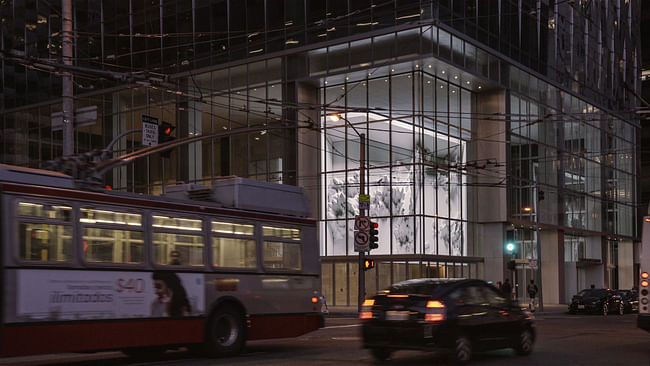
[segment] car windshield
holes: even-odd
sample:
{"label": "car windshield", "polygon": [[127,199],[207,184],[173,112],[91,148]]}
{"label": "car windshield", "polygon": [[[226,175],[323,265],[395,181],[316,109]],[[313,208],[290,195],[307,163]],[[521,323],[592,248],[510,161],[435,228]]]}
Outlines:
{"label": "car windshield", "polygon": [[586,297],[602,297],[606,296],[607,292],[607,290],[603,289],[584,289],[586,290],[582,290],[579,294],[579,296]]}

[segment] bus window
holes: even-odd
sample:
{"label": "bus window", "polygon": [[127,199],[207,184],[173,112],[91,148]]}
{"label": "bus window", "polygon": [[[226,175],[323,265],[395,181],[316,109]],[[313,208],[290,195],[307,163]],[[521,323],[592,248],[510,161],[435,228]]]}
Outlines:
{"label": "bus window", "polygon": [[30,202],[17,202],[17,207],[19,238],[19,255],[22,260],[35,261],[48,261],[63,262],[70,261],[72,256],[72,207],[63,205],[34,203]]}
{"label": "bus window", "polygon": [[300,241],[300,229],[291,228],[275,227],[263,226],[263,235],[266,237],[275,237],[285,239],[295,240]]}
{"label": "bus window", "polygon": [[37,261],[54,261],[63,262],[70,261],[71,257],[72,239],[72,227],[67,225],[57,225],[23,222],[19,222],[19,245],[20,257],[22,260]]}
{"label": "bus window", "polygon": [[28,202],[19,202],[17,212],[18,216],[37,217],[51,219],[67,222],[72,222],[72,208],[68,206],[56,205],[47,205]]}
{"label": "bus window", "polygon": [[[204,265],[204,244],[202,235],[192,235],[169,233],[161,233],[157,232],[153,234],[154,253],[155,263],[164,265],[167,264],[177,264],[189,266],[200,266]],[[177,255],[178,259],[172,257],[172,255]]]}
{"label": "bus window", "polygon": [[141,226],[142,218],[140,214],[103,209],[89,208],[80,208],[80,221],[83,226],[83,250],[85,261],[92,263],[111,263],[140,264],[144,263],[144,237]]}
{"label": "bus window", "polygon": [[251,239],[230,238],[220,237],[212,237],[213,249],[213,265],[217,268],[221,267],[244,268],[256,268],[257,264],[256,253],[256,247],[255,240]]}
{"label": "bus window", "polygon": [[264,268],[270,269],[301,270],[301,247],[299,243],[276,242],[268,241],[264,241]]}
{"label": "bus window", "polygon": [[155,231],[153,235],[154,255],[154,260],[156,264],[167,265],[203,266],[205,262],[204,250],[205,248],[203,236],[195,232],[202,231],[202,220],[154,215],[153,217],[153,227]]}
{"label": "bus window", "polygon": [[254,235],[254,225],[240,224],[212,221],[212,232],[215,233],[222,234],[245,235]]}

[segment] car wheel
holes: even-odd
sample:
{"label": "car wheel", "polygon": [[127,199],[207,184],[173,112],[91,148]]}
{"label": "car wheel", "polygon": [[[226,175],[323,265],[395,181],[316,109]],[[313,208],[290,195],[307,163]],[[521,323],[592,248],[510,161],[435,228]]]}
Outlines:
{"label": "car wheel", "polygon": [[623,304],[619,304],[618,314],[620,315],[624,315],[625,311],[625,308]]}
{"label": "car wheel", "polygon": [[393,351],[382,348],[373,348],[370,350],[373,357],[376,361],[384,361],[388,359],[392,353],[392,352]]}
{"label": "car wheel", "polygon": [[245,337],[244,318],[242,313],[235,307],[230,305],[226,305],[218,309],[210,318],[208,324],[206,340],[207,351],[210,356],[229,356],[239,354],[245,343]]}
{"label": "car wheel", "polygon": [[450,361],[455,364],[465,364],[469,362],[471,358],[472,354],[472,347],[470,339],[464,335],[460,335],[456,337],[454,347],[450,356]]}
{"label": "car wheel", "polygon": [[609,311],[608,306],[607,304],[603,304],[603,308],[602,312],[604,316],[607,316]]}
{"label": "car wheel", "polygon": [[531,353],[533,348],[533,335],[530,329],[526,328],[520,333],[519,338],[515,346],[515,350],[518,355],[527,355]]}

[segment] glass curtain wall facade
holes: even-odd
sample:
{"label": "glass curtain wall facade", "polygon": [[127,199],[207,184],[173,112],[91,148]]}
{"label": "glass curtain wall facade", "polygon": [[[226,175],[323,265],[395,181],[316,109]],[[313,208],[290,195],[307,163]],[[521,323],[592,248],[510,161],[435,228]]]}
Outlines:
{"label": "glass curtain wall facade", "polygon": [[[352,222],[358,210],[359,176],[359,139],[351,125],[368,136],[367,152],[370,216],[381,225],[376,269],[367,273],[368,293],[397,281],[421,276],[486,278],[495,282],[509,276],[503,247],[506,230],[515,229],[519,280],[545,276],[545,301],[560,302],[585,283],[630,288],[628,271],[632,242],[638,237],[635,212],[637,124],[628,112],[638,106],[639,2],[622,0],[573,2],[548,0],[328,0],[161,0],[146,3],[136,1],[74,0],[75,66],[123,75],[169,76],[169,82],[146,81],[126,84],[85,71],[75,74],[75,108],[97,106],[98,119],[75,127],[75,151],[81,153],[103,147],[124,131],[140,128],[143,114],[173,124],[177,138],[213,134],[211,138],[172,149],[169,160],[154,154],[114,170],[105,179],[114,189],[154,194],[179,181],[207,184],[221,176],[232,175],[296,185],[315,192],[311,201],[320,220],[323,290],[332,305],[353,305],[357,298],[357,264],[352,239]],[[31,2],[14,0],[0,7],[3,50],[11,50],[13,59],[0,62],[0,162],[39,168],[62,153],[62,130],[52,123],[52,115],[61,111],[59,75],[34,66],[31,61],[61,63],[61,24],[59,4],[41,0]],[[139,134],[123,136],[113,148],[115,156],[141,149]],[[533,258],[542,262],[543,273],[528,264]],[[335,123],[326,117],[337,112],[343,119]],[[240,128],[256,129],[241,134]]]}

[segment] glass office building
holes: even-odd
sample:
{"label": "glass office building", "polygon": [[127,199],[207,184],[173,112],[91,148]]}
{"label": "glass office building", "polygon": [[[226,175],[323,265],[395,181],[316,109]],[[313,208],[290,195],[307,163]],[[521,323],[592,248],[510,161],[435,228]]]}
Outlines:
{"label": "glass office building", "polygon": [[[113,170],[105,179],[114,189],[154,194],[179,181],[208,185],[220,176],[232,175],[302,186],[312,198],[313,213],[320,221],[323,291],[332,305],[355,305],[357,296],[358,257],[353,244],[353,221],[359,210],[360,134],[366,135],[366,179],[370,202],[369,216],[379,224],[379,248],[372,251],[377,268],[366,272],[367,294],[399,280],[421,277],[477,277],[496,282],[515,275],[505,267],[508,260],[516,259],[516,277],[521,287],[531,278],[541,283],[545,303],[564,303],[579,289],[590,285],[632,288],[637,234],[636,198],[638,122],[630,112],[639,104],[639,5],[637,1],[465,0],[425,1],[325,0],[118,1],[74,0],[75,58],[75,108],[97,106],[98,118],[75,127],[75,152],[102,148],[126,130],[140,128],[143,114],[173,124],[177,137],[212,136],[174,149],[169,160],[155,154]],[[56,65],[61,63],[61,18],[59,4],[38,0],[7,2],[0,7],[2,44],[12,57],[2,62],[0,125],[0,163],[39,167],[62,154],[62,133],[51,117],[61,110],[61,82]],[[139,133],[120,138],[112,151],[116,157],[141,148]],[[506,254],[503,244],[511,235],[518,250]],[[139,76],[139,82],[122,83],[118,76]]]}

